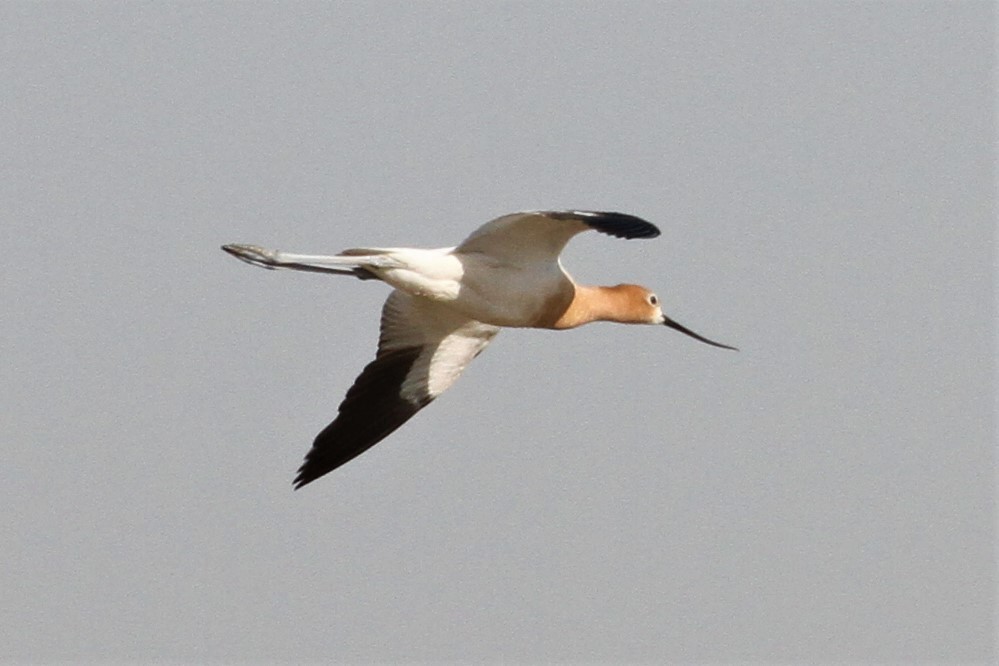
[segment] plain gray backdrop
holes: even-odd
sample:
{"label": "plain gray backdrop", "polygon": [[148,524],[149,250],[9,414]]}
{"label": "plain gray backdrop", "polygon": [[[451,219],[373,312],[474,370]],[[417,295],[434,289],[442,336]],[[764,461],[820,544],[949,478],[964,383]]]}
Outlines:
{"label": "plain gray backdrop", "polygon": [[[0,7],[0,439],[0,658],[11,660],[204,661],[990,662],[995,656],[995,7],[989,2],[335,3],[4,3]],[[374,349],[385,285],[318,275],[258,270],[222,254],[219,244],[239,241],[299,252],[332,253],[356,245],[452,246],[482,222],[511,211],[538,208],[620,209],[661,226],[659,240],[626,242],[591,233],[572,241],[563,262],[583,283],[645,283],[659,292],[668,314],[705,335],[742,348],[738,354],[708,347],[661,327],[591,326],[569,332],[505,330],[448,393],[379,446],[300,492],[291,491],[293,471]]]}

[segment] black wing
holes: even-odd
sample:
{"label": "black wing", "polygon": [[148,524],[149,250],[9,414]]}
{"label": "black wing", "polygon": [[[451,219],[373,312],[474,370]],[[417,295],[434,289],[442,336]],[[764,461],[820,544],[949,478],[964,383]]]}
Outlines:
{"label": "black wing", "polygon": [[402,396],[400,388],[423,350],[417,347],[394,350],[379,354],[376,359],[367,365],[349,390],[339,407],[336,419],[317,435],[294,481],[295,489],[299,488],[353,459],[385,438],[433,400],[428,394],[413,401]]}
{"label": "black wing", "polygon": [[340,404],[337,417],[316,437],[294,481],[296,489],[343,465],[384,439],[452,385],[470,361],[482,351],[500,329],[467,318],[438,303],[396,290],[388,298],[382,311],[380,340],[376,358],[364,368]]}
{"label": "black wing", "polygon": [[619,238],[630,239],[648,239],[658,237],[661,232],[655,225],[639,217],[617,212],[579,211],[554,211],[542,213],[548,217],[558,220],[577,220],[600,232]]}

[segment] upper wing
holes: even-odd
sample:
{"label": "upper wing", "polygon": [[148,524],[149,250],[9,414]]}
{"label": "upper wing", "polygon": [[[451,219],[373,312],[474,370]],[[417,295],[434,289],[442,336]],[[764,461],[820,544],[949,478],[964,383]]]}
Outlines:
{"label": "upper wing", "polygon": [[316,438],[295,479],[295,487],[299,488],[351,460],[386,437],[453,384],[470,361],[482,351],[500,329],[465,318],[438,303],[396,290],[391,293],[382,310],[381,331],[376,359],[365,367],[345,396],[336,418]]}
{"label": "upper wing", "polygon": [[555,261],[569,240],[578,233],[591,229],[620,238],[653,238],[660,235],[659,229],[653,224],[634,216],[613,212],[569,211],[525,211],[500,217],[479,227],[454,250],[459,253],[482,253],[503,261],[516,264],[542,260]]}

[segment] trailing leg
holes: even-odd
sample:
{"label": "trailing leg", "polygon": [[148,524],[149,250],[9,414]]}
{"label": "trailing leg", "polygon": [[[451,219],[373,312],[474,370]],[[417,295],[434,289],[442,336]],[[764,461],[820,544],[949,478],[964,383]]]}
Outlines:
{"label": "trailing leg", "polygon": [[244,262],[271,270],[285,269],[333,274],[349,275],[363,280],[370,279],[377,279],[375,275],[360,265],[356,258],[342,256],[304,255],[288,253],[253,245],[237,244],[223,245],[221,249]]}

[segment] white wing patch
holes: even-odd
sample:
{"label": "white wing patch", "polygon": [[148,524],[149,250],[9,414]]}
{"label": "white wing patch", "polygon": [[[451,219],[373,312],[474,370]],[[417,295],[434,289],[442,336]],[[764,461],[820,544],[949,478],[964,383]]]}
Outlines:
{"label": "white wing patch", "polygon": [[406,377],[400,390],[400,395],[411,402],[417,403],[423,400],[436,398],[453,384],[467,366],[485,347],[498,332],[498,328],[475,322],[469,323],[451,332],[435,346],[429,345],[424,347]]}
{"label": "white wing patch", "polygon": [[460,254],[481,253],[509,265],[517,266],[540,261],[555,261],[570,239],[577,234],[589,229],[588,225],[581,221],[573,219],[554,219],[541,212],[521,212],[500,217],[481,226],[465,239],[454,251]]}
{"label": "white wing patch", "polygon": [[660,232],[654,225],[640,218],[615,212],[579,211],[526,211],[502,216],[479,227],[454,249],[458,253],[468,254],[481,253],[510,266],[523,266],[537,262],[555,262],[569,240],[578,233],[591,229],[620,238],[655,238]]}
{"label": "white wing patch", "polygon": [[389,297],[383,309],[381,338],[379,344],[379,352],[418,347],[420,352],[399,389],[400,396],[415,405],[434,399],[451,386],[468,364],[479,354],[498,332],[499,328],[468,319],[441,304],[396,290]]}

